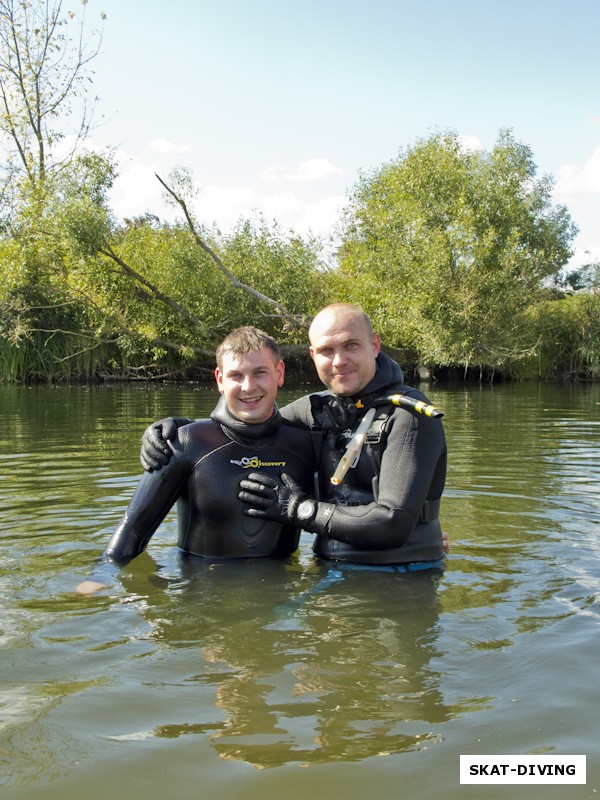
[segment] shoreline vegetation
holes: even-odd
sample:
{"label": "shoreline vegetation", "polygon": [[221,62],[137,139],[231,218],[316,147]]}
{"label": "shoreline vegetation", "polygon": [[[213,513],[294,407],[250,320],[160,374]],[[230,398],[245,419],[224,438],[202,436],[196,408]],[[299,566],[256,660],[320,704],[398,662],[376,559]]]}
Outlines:
{"label": "shoreline vegetation", "polygon": [[[134,219],[118,219],[111,208],[108,193],[119,171],[113,151],[90,150],[86,141],[93,122],[93,64],[101,49],[102,31],[89,31],[85,14],[64,14],[60,0],[48,3],[9,1],[0,17],[0,128],[7,143],[0,162],[0,382],[13,383],[120,380],[180,380],[212,371],[215,346],[234,327],[253,323],[274,336],[283,347],[289,369],[304,375],[308,324],[318,309],[331,302],[346,301],[362,307],[408,376],[434,379],[587,381],[600,379],[600,263],[589,263],[577,270],[567,269],[577,228],[565,206],[552,204],[553,176],[538,174],[532,150],[505,128],[491,150],[468,150],[455,131],[436,133],[400,150],[395,158],[356,178],[339,219],[334,244],[281,227],[276,220],[241,219],[231,233],[205,227],[194,215],[196,187],[185,166],[158,180],[176,214],[176,222],[162,220],[149,210]],[[66,124],[79,132],[66,149]],[[73,106],[82,108],[77,129]]]}
{"label": "shoreline vegetation", "polygon": [[[101,360],[88,361],[82,365],[75,359],[63,368],[52,366],[47,370],[44,366],[28,369],[25,363],[18,359],[10,365],[8,371],[4,372],[7,366],[0,348],[0,385],[30,385],[53,384],[57,385],[194,384],[200,387],[212,388],[214,384],[214,364],[208,358],[204,361],[189,365],[148,364],[123,366],[119,369]],[[502,372],[485,366],[481,367],[448,366],[424,367],[413,361],[404,361],[399,357],[397,349],[384,348],[387,352],[398,361],[404,372],[405,382],[409,385],[427,384],[486,383],[502,383],[514,381],[572,383],[596,382],[599,377],[584,370],[577,374],[566,372],[562,375],[530,373],[523,375]],[[286,388],[293,388],[309,385],[321,390],[307,348],[304,356],[295,352],[290,356],[283,346],[282,354],[286,363]]]}

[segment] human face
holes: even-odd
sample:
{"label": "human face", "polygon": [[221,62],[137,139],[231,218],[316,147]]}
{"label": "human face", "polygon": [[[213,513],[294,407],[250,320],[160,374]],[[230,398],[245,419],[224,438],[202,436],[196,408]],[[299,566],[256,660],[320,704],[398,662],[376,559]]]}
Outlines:
{"label": "human face", "polygon": [[357,394],[371,381],[376,371],[376,358],[381,346],[380,337],[376,334],[370,334],[364,320],[345,309],[339,309],[335,311],[325,311],[315,317],[310,330],[310,352],[320,379],[327,388],[337,395],[348,396]]}
{"label": "human face", "polygon": [[218,366],[215,371],[215,375],[219,392],[224,395],[229,410],[237,418],[246,423],[253,424],[264,422],[272,416],[278,388],[282,386],[284,377],[284,362],[276,359],[273,353],[268,349],[263,347],[259,351],[238,355],[231,353],[225,353],[221,370]]}

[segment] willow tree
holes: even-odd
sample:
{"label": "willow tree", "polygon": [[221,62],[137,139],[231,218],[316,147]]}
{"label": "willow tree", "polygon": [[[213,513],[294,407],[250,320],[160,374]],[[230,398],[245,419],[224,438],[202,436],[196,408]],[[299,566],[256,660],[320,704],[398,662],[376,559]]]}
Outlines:
{"label": "willow tree", "polygon": [[598,380],[600,376],[600,262],[586,264],[577,270],[570,270],[560,277],[555,286],[549,288],[545,299],[531,308],[529,316],[534,330],[538,335],[541,343],[535,358],[527,359],[518,366],[519,374],[524,377],[556,378],[564,380]]}
{"label": "willow tree", "polygon": [[83,311],[65,292],[61,247],[58,237],[48,235],[49,228],[55,230],[54,215],[70,179],[76,191],[83,169],[76,162],[94,119],[95,99],[92,94],[92,64],[98,54],[102,36],[101,30],[89,28],[86,18],[86,2],[81,3],[81,11],[65,10],[60,0],[0,0],[0,243],[0,345],[3,353],[8,353],[8,363],[32,364],[22,369],[47,376],[52,350],[56,348],[56,363],[68,353],[78,352],[82,345],[72,335],[81,323]]}
{"label": "willow tree", "polygon": [[515,140],[509,131],[501,132],[491,152],[465,150],[457,133],[437,134],[403,150],[396,159],[369,174],[363,174],[352,191],[345,219],[344,240],[337,277],[342,295],[357,302],[370,313],[389,344],[414,348],[423,364],[501,367],[530,351],[536,343],[526,337],[532,326],[521,326],[522,314],[541,291],[544,280],[556,274],[570,257],[575,228],[566,209],[551,203],[552,179],[547,176],[537,177],[531,149]]}
{"label": "willow tree", "polygon": [[211,365],[216,345],[232,328],[252,322],[277,336],[284,345],[304,344],[309,315],[323,302],[323,273],[319,268],[319,243],[301,237],[274,224],[242,222],[227,236],[204,227],[194,218],[183,195],[159,178],[184,215],[174,225],[163,222],[150,214],[116,225],[106,204],[88,202],[89,189],[83,196],[71,195],[56,209],[55,222],[65,234],[67,272],[64,280],[73,296],[83,299],[94,317],[98,331],[105,339],[117,336],[135,357],[145,357],[144,364],[161,367],[153,374],[209,358]]}

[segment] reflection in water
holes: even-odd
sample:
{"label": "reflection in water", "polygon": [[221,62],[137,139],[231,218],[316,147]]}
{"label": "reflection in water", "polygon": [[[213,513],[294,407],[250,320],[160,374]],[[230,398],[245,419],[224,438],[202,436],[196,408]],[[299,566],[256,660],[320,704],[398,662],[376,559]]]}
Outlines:
{"label": "reflection in water", "polygon": [[[137,483],[139,438],[147,422],[170,413],[205,415],[214,405],[215,393],[186,388],[0,388],[0,502],[4,516],[0,537],[0,787],[28,791],[69,777],[75,764],[85,765],[89,774],[48,798],[83,794],[92,776],[97,796],[112,796],[114,771],[144,777],[148,768],[171,777],[173,763],[201,776],[211,795],[229,780],[234,761],[260,768],[310,764],[316,774],[326,764],[334,800],[348,797],[347,769],[357,762],[366,783],[375,785],[388,770],[410,781],[420,799],[439,796],[439,784],[426,782],[437,766],[456,771],[460,752],[587,752],[589,777],[600,760],[596,732],[598,636],[600,617],[600,404],[600,387],[514,387],[430,390],[431,399],[444,410],[451,465],[441,516],[454,544],[444,575],[409,575],[339,568],[315,561],[306,536],[297,557],[288,561],[211,563],[177,556],[175,518],[166,519],[145,553],[121,571],[104,594],[84,599],[73,590],[90,571]],[[153,788],[155,797],[171,791],[166,777]],[[460,797],[459,786],[445,785],[450,797]]]}
{"label": "reflection in water", "polygon": [[[167,722],[154,729],[153,735],[171,737],[212,729],[211,742],[222,758],[239,758],[260,767],[342,760],[347,761],[402,752],[436,738],[431,724],[446,721],[452,713],[444,704],[435,672],[428,667],[435,645],[438,616],[437,577],[315,567],[300,569],[298,563],[284,564],[274,562],[208,565],[194,558],[181,558],[183,579],[177,588],[168,585],[152,593],[144,605],[143,616],[152,623],[152,638],[163,647],[200,647],[204,663],[202,671],[186,680],[215,686],[215,703],[225,716],[218,728],[197,718]],[[130,585],[123,579],[127,592],[136,592],[135,581]]]}

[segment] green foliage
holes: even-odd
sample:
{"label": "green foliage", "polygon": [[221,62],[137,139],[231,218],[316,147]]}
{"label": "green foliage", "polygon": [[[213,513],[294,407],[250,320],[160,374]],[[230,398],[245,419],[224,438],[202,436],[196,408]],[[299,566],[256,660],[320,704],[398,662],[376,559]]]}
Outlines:
{"label": "green foliage", "polygon": [[[0,240],[0,345],[3,354],[0,360],[0,373],[6,380],[45,379],[68,379],[74,377],[89,377],[93,372],[90,359],[94,358],[98,366],[102,361],[103,343],[90,328],[90,316],[85,298],[71,290],[70,273],[73,261],[92,252],[111,235],[111,220],[106,201],[106,193],[114,174],[111,159],[91,154],[74,158],[47,184],[42,204],[39,193],[34,199],[23,193],[20,205],[12,214],[10,228]],[[75,254],[72,246],[76,239],[74,232],[84,232],[94,240]]]}
{"label": "green foliage", "polygon": [[[61,380],[138,370],[179,369],[211,358],[216,344],[234,327],[253,322],[286,344],[306,344],[306,318],[328,302],[345,299],[358,303],[370,314],[385,343],[410,349],[421,362],[436,365],[481,365],[516,374],[599,376],[600,372],[597,269],[560,278],[575,230],[565,208],[551,206],[551,180],[537,177],[530,149],[503,131],[491,152],[466,152],[456,134],[439,135],[420,141],[374,172],[360,177],[351,194],[338,270],[322,268],[319,243],[267,222],[241,222],[229,236],[201,227],[188,210],[195,188],[185,168],[171,175],[167,194],[185,220],[172,226],[150,215],[117,223],[106,198],[116,174],[112,155],[86,152],[79,147],[88,132],[89,67],[98,52],[100,35],[87,36],[85,19],[62,14],[62,2],[0,0],[0,129],[9,145],[0,180],[0,376],[7,380]],[[58,148],[72,122],[73,149]]]}
{"label": "green foliage", "polygon": [[[319,263],[320,243],[313,239],[306,240],[292,232],[285,232],[276,222],[270,226],[262,219],[257,225],[243,221],[230,236],[222,238],[221,247],[223,258],[238,279],[291,310],[298,315],[312,315],[327,302],[327,286],[326,277]],[[306,344],[307,329],[292,327],[269,307],[259,303],[249,294],[229,289],[228,293],[236,311],[235,322],[230,315],[228,328],[251,323],[275,335],[281,343],[294,344]]]}
{"label": "green foliage", "polygon": [[[529,321],[540,344],[535,358],[526,359],[518,369],[518,377],[596,380],[600,378],[600,263],[586,265],[561,279],[560,283],[571,289],[562,295],[549,292],[549,297],[538,305],[530,308]],[[575,291],[571,290],[572,285],[579,288]]]}
{"label": "green foliage", "polygon": [[396,160],[361,178],[353,190],[345,221],[345,237],[338,274],[334,276],[340,295],[361,305],[372,317],[388,344],[409,346],[418,352],[423,363],[504,366],[525,354],[536,343],[528,338],[523,316],[542,291],[542,280],[557,273],[568,259],[575,229],[565,208],[551,206],[551,181],[545,177],[537,180],[531,150],[504,131],[491,152],[469,152],[462,147],[457,134],[435,135],[402,152]]}
{"label": "green foliage", "polygon": [[92,379],[117,350],[109,344],[98,341],[94,335],[86,332],[87,324],[86,308],[80,303],[70,300],[59,301],[57,292],[53,292],[46,286],[35,287],[30,285],[6,293],[0,301],[0,379],[11,382],[20,381],[86,379]]}
{"label": "green foliage", "polygon": [[[244,290],[234,285],[196,241],[188,227],[170,226],[148,218],[132,221],[114,234],[109,249],[127,268],[121,267],[102,247],[94,258],[76,258],[77,246],[73,247],[74,258],[69,280],[74,290],[93,301],[98,317],[109,328],[112,321],[149,342],[159,339],[178,346],[180,356],[189,362],[195,357],[192,348],[213,350],[220,339],[234,327],[252,321],[285,339],[294,340],[294,333],[286,331],[281,317]],[[318,251],[315,245],[292,235],[285,235],[276,227],[256,226],[246,223],[227,237],[202,231],[202,236],[219,255],[236,279],[301,312],[312,310],[320,302],[319,287],[323,277],[317,268]],[[89,234],[84,232],[84,241],[89,241]]]}

